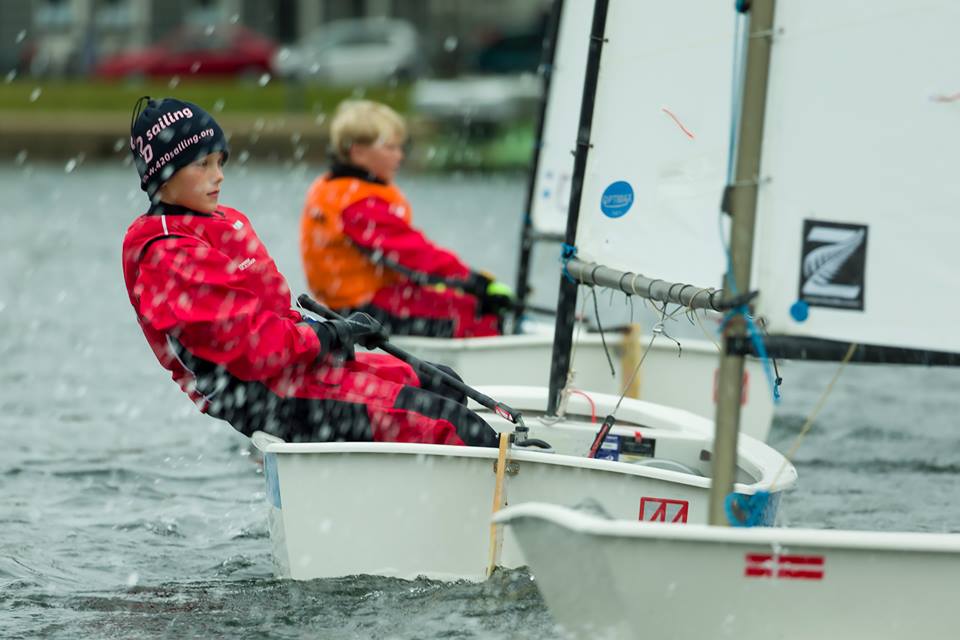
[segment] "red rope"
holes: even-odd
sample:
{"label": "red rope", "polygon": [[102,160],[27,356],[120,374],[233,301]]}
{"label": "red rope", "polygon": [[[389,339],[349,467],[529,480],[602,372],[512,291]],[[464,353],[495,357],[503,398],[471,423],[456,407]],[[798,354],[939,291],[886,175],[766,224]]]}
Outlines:
{"label": "red rope", "polygon": [[670,110],[665,107],[661,107],[662,111],[668,115],[672,119],[688,138],[693,139],[695,138],[694,134],[684,126],[677,116],[673,114]]}
{"label": "red rope", "polygon": [[570,389],[570,394],[577,394],[582,396],[586,398],[591,408],[591,423],[595,424],[597,420],[596,410],[596,406],[593,400],[586,392],[576,389]]}

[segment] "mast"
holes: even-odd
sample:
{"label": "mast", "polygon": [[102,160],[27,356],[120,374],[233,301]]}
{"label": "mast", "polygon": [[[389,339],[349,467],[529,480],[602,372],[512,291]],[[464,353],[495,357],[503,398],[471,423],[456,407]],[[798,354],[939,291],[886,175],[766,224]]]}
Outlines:
{"label": "mast", "polygon": [[[729,212],[732,217],[730,256],[730,265],[725,288],[728,298],[749,291],[765,110],[775,0],[753,0],[749,5],[749,33],[745,65],[745,76],[740,114],[734,184],[729,185]],[[744,316],[736,313],[727,324],[724,333],[724,350],[719,368],[716,429],[712,463],[713,471],[710,495],[709,524],[721,526],[728,524],[724,505],[726,497],[732,492],[736,475],[737,449],[744,363],[744,356],[729,349],[727,342],[747,339],[747,328]]]}
{"label": "mast", "polygon": [[561,240],[556,236],[537,233],[533,227],[532,210],[539,166],[540,153],[543,142],[544,128],[549,97],[561,20],[563,12],[564,0],[554,0],[548,32],[542,51],[541,68],[544,80],[543,87],[543,97],[540,103],[531,170],[526,197],[521,235],[521,247],[517,274],[516,293],[519,308],[515,311],[514,332],[520,333],[520,324],[519,319],[529,294],[529,270],[533,245],[538,240],[551,239],[555,241]]}
{"label": "mast", "polygon": [[[608,0],[595,0],[588,55],[581,105],[575,156],[565,238],[565,248],[576,246],[576,236],[584,178],[590,142],[590,136],[606,22]],[[576,281],[571,279],[564,270],[560,279],[559,296],[551,365],[547,411],[547,415],[556,415],[559,407],[561,392],[566,383],[569,370],[578,286]]]}

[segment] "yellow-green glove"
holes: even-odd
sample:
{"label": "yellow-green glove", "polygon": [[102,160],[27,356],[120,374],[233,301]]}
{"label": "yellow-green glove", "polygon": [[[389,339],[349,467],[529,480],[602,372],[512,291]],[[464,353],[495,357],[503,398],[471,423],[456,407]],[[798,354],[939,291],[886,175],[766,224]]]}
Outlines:
{"label": "yellow-green glove", "polygon": [[513,300],[515,296],[513,289],[508,285],[502,282],[496,281],[491,281],[487,287],[485,293],[486,296],[501,296]]}

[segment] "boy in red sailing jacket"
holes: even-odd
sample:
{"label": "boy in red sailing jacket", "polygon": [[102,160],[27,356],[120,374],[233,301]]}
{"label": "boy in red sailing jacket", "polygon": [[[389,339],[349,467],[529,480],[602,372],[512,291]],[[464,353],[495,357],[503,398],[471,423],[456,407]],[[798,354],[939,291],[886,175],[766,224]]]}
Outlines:
{"label": "boy in red sailing jacket", "polygon": [[465,408],[465,398],[440,381],[420,379],[409,366],[386,354],[354,353],[354,343],[373,349],[383,342],[383,334],[356,320],[313,322],[291,308],[289,287],[246,217],[239,211],[217,204],[229,147],[220,126],[199,106],[170,98],[155,100],[144,97],[135,106],[131,129],[131,145],[142,187],[152,202],[149,210],[130,225],[123,242],[123,270],[129,298],[145,336],[160,363],[204,412],[225,420],[246,436],[259,429],[291,441],[393,441],[496,446],[496,434],[478,415]]}
{"label": "boy in red sailing jacket", "polygon": [[317,299],[340,312],[363,311],[378,319],[389,333],[441,337],[463,337],[499,335],[501,314],[513,304],[510,288],[468,268],[455,254],[434,244],[411,224],[411,206],[393,181],[402,158],[406,131],[404,120],[388,106],[369,101],[345,101],[338,108],[331,123],[331,138],[335,159],[330,171],[316,180],[309,189],[301,221],[301,252],[308,284]]}

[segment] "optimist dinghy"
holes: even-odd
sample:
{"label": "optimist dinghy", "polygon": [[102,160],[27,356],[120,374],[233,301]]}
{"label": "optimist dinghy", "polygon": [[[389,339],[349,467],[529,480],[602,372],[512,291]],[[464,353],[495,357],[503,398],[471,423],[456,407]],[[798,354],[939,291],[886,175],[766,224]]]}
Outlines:
{"label": "optimist dinghy", "polygon": [[[617,420],[595,458],[586,457],[600,425],[595,416],[613,413],[618,398],[601,394],[571,397],[566,417],[558,421],[541,419],[548,399],[546,388],[486,388],[484,392],[523,412],[530,436],[551,443],[553,452],[515,446],[507,450],[500,483],[497,476],[498,449],[399,443],[287,443],[258,432],[253,442],[263,452],[268,501],[270,505],[269,524],[277,575],[301,580],[359,574],[414,578],[483,580],[492,566],[515,567],[527,564],[509,531],[491,531],[490,520],[497,495],[497,507],[534,501],[571,505],[588,499],[605,512],[623,519],[705,523],[712,464],[712,422],[685,411],[625,398],[616,412]],[[786,464],[763,521],[773,523],[781,493],[796,482],[793,469],[776,450],[748,436],[740,438],[736,491],[748,495],[771,488],[771,479]],[[512,431],[513,425],[489,410],[477,409],[500,432]]]}

